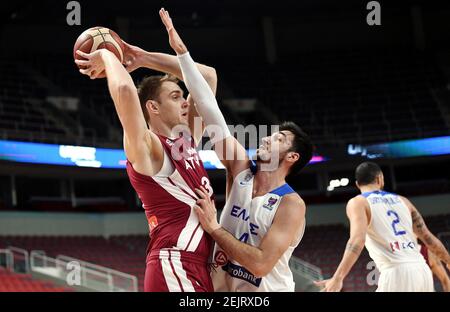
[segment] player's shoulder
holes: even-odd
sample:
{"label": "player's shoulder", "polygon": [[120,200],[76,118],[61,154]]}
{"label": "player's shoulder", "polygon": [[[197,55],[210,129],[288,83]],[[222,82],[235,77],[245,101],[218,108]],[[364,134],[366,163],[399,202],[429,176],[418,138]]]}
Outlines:
{"label": "player's shoulder", "polygon": [[293,207],[296,209],[300,209],[304,210],[306,207],[306,205],[304,201],[298,193],[294,192],[292,192],[282,197],[281,205],[285,205],[288,206]]}
{"label": "player's shoulder", "polygon": [[355,196],[348,201],[347,204],[348,205],[355,205],[366,206],[368,203],[368,201],[366,197],[361,194],[360,194],[356,196]]}
{"label": "player's shoulder", "polygon": [[398,197],[402,202],[411,212],[418,209],[416,209],[416,208],[408,198],[404,196],[398,195],[397,195]]}
{"label": "player's shoulder", "polygon": [[281,200],[280,205],[277,211],[276,216],[277,219],[281,219],[290,220],[299,218],[301,219],[305,218],[306,211],[306,207],[305,203],[301,197],[296,193],[291,193],[283,196]]}
{"label": "player's shoulder", "polygon": [[408,198],[402,195],[396,194],[396,196],[405,202],[408,203],[410,202]]}

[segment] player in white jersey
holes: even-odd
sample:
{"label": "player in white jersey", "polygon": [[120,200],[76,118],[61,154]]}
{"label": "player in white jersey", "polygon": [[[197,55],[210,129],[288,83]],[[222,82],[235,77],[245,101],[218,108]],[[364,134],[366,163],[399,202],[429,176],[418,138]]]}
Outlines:
{"label": "player in white jersey", "polygon": [[347,205],[347,215],[350,221],[350,237],[342,260],[332,278],[327,280],[316,282],[316,285],[325,287],[321,291],[340,291],[343,285],[343,281],[357,260],[362,250],[365,246],[380,272],[377,291],[383,292],[416,291],[421,292],[434,291],[432,273],[421,254],[417,241],[418,236],[436,256],[450,267],[450,255],[444,246],[427,228],[422,217],[413,204],[407,199],[399,195],[383,191],[384,183],[383,173],[378,165],[372,162],[364,162],[358,166],[355,173],[356,183],[362,194],[351,199]]}
{"label": "player in white jersey", "polygon": [[[220,225],[217,221],[215,207],[204,189],[198,192],[203,199],[198,202],[199,219],[205,231],[211,234],[216,243],[214,254],[214,264],[215,270],[211,273],[215,291],[244,291],[273,292],[278,291],[291,292],[296,289],[289,263],[293,250],[297,247],[303,235],[305,227],[305,205],[301,198],[284,180],[289,173],[296,173],[304,167],[311,158],[312,148],[310,141],[297,125],[290,123],[285,123],[280,126],[280,131],[267,138],[263,138],[263,143],[257,151],[258,159],[255,166],[248,165],[234,175],[229,168],[227,172],[228,183],[226,203],[221,214]],[[268,161],[275,152],[282,159],[277,168],[271,171],[261,171],[262,164]],[[304,157],[302,161],[294,162],[288,160],[292,152]]]}
{"label": "player in white jersey", "polygon": [[[258,158],[255,166],[250,166],[244,169],[231,178],[228,172],[227,199],[218,225],[214,203],[207,196],[206,189],[197,193],[204,199],[198,202],[201,207],[199,211],[199,218],[204,229],[211,234],[216,243],[214,254],[214,269],[212,276],[215,291],[244,291],[273,292],[278,291],[291,292],[295,290],[295,285],[289,265],[289,260],[294,250],[298,245],[303,235],[305,227],[305,206],[299,195],[285,182],[285,177],[291,172],[302,169],[311,158],[311,149],[310,141],[294,123],[285,123],[280,126],[280,131],[268,138],[263,139],[263,145],[257,150]],[[306,158],[294,168],[292,163],[283,160],[275,170],[267,172],[261,170],[262,162],[274,152],[279,153],[280,159],[284,159],[290,153],[295,152]],[[275,149],[278,144],[279,150]]]}
{"label": "player in white jersey", "polygon": [[251,162],[244,147],[231,135],[214,95],[193,61],[187,49],[175,29],[168,12],[164,11],[163,21],[168,31],[170,45],[177,54],[184,81],[196,104],[197,109],[203,120],[216,152],[227,170],[227,204],[222,215],[222,225],[217,223],[215,208],[205,189],[196,191],[204,198],[197,202],[196,210],[203,229],[209,233],[218,245],[214,258],[218,267],[216,273],[227,272],[219,276],[213,272],[213,280],[215,290],[236,291],[240,290],[253,291],[294,291],[293,277],[288,265],[288,261],[294,249],[298,244],[303,234],[305,225],[305,205],[302,199],[286,184],[285,177],[296,174],[312,159],[312,144],[308,136],[295,123],[285,123],[269,137],[264,138],[261,146],[257,151],[258,159],[255,173],[251,169]]}

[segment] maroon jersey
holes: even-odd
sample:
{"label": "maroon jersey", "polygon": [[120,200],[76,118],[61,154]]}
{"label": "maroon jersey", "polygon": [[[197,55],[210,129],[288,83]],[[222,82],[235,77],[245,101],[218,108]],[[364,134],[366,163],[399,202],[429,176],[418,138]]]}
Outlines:
{"label": "maroon jersey", "polygon": [[213,194],[207,173],[197,152],[192,137],[188,138],[183,137],[172,139],[157,134],[165,151],[173,165],[174,171],[169,177],[150,176],[144,175],[135,171],[130,162],[127,161],[127,172],[131,183],[142,202],[148,222],[150,231],[150,240],[147,251],[147,261],[151,255],[159,255],[161,250],[176,250],[181,252],[184,259],[200,260],[205,263],[210,255],[212,247],[212,239],[202,228],[193,207],[198,199],[195,189],[202,185],[208,190],[209,194]]}
{"label": "maroon jersey", "polygon": [[421,244],[420,252],[424,258],[428,266],[430,266],[429,259],[428,248],[423,244]]}

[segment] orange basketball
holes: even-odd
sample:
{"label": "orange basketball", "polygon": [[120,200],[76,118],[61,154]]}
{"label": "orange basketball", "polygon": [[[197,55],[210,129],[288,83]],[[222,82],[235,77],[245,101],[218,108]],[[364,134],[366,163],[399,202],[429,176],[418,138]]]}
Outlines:
{"label": "orange basketball", "polygon": [[[86,53],[91,53],[99,49],[106,49],[110,51],[115,54],[118,59],[123,63],[123,43],[120,37],[113,31],[107,28],[103,27],[93,27],[83,32],[77,39],[74,45],[73,51],[73,55],[74,59],[84,59],[80,55],[76,54],[76,51],[79,50]],[[98,77],[106,77],[104,70]],[[82,66],[77,66],[80,68],[85,68]]]}

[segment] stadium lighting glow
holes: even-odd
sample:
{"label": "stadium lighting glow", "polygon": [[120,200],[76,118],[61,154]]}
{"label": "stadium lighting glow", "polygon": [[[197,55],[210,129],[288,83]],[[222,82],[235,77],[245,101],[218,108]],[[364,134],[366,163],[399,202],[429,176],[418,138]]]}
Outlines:
{"label": "stadium lighting glow", "polygon": [[[124,169],[126,166],[126,156],[123,149],[112,149],[78,146],[49,144],[12,141],[8,141],[0,140],[0,160],[4,160],[14,162],[42,164],[84,167],[97,168]],[[225,169],[214,151],[210,150],[200,150],[198,152],[201,159],[204,164],[205,169]],[[310,163],[325,161],[325,158],[321,156],[314,156]],[[249,157],[255,156],[256,150],[248,150]]]}
{"label": "stadium lighting glow", "polygon": [[341,187],[348,186],[348,185],[350,181],[348,178],[342,178],[340,179],[336,179],[330,180],[329,184],[327,187],[327,191],[332,191],[336,188]]}
{"label": "stadium lighting glow", "polygon": [[394,158],[428,156],[433,156],[450,154],[450,136],[444,136],[440,137],[428,138],[423,139],[409,140],[369,145],[359,145],[351,144],[347,146],[347,155],[359,155],[370,159],[381,158]]}

